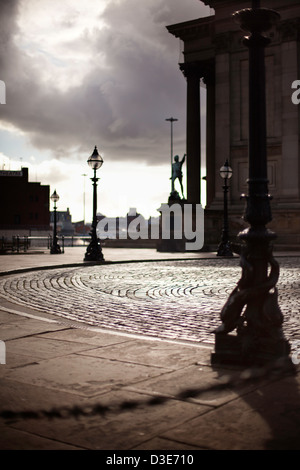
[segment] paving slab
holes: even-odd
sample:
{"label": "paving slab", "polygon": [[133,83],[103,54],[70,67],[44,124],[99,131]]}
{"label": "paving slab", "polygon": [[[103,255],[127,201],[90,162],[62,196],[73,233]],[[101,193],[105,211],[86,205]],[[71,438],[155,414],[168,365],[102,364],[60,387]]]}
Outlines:
{"label": "paving slab", "polygon": [[[0,391],[1,397],[0,408],[2,412],[5,410],[12,413],[5,416],[6,422],[12,425],[18,421],[22,421],[21,417],[23,413],[48,411],[50,416],[51,410],[58,409],[69,408],[76,406],[84,408],[87,402],[87,398],[79,394],[46,388],[42,386],[37,386],[29,381],[27,383],[7,377],[2,378]],[[40,415],[38,421],[47,420],[46,415]],[[24,421],[28,420],[28,416],[24,416]]]}
{"label": "paving slab", "polygon": [[[258,386],[253,374],[253,381],[249,380],[244,380],[240,370],[227,368],[215,368],[215,371],[210,367],[199,365],[190,365],[182,369],[176,370],[134,386],[126,387],[132,390],[146,393],[149,392],[159,396],[166,396],[178,399],[183,399],[191,401],[194,403],[206,404],[212,407],[218,407],[256,389]],[[261,378],[260,385],[263,383],[263,378]]]}
{"label": "paving slab", "polygon": [[35,357],[36,363],[42,359],[61,358],[73,353],[79,352],[86,349],[90,349],[90,346],[84,343],[74,342],[69,341],[67,342],[53,340],[39,336],[32,336],[16,339],[10,339],[9,344],[10,349],[16,354],[26,356]]}
{"label": "paving slab", "polygon": [[[1,339],[5,341],[12,340],[23,337],[26,337],[41,333],[45,333],[45,331],[61,330],[64,327],[56,323],[50,324],[47,323],[47,328],[44,323],[38,320],[28,319],[25,317],[21,317],[17,320],[10,320],[0,325],[1,333]],[[3,316],[0,310],[0,318],[3,322]],[[22,329],[20,329],[20,323],[22,323]]]}
{"label": "paving slab", "polygon": [[[186,453],[186,458],[189,454],[190,456],[189,452],[194,451],[206,450],[207,449],[202,449],[196,446],[192,446],[181,442],[167,439],[168,438],[161,437],[155,438],[148,440],[150,441],[145,442],[140,445],[136,445],[134,448],[135,451],[153,451],[154,448],[157,451],[165,451],[167,450],[169,454],[171,451],[178,451]],[[179,455],[176,452],[175,455]]]}
{"label": "paving slab", "polygon": [[[7,374],[9,379],[24,383],[28,383],[54,390],[61,390],[89,397],[108,391],[112,387],[137,383],[148,378],[163,374],[166,370],[160,367],[149,367],[112,360],[102,359],[74,354],[69,354],[65,356],[61,355],[36,364],[29,365],[25,368],[11,371]],[[37,355],[43,356],[46,351],[43,351]]]}
{"label": "paving slab", "polygon": [[67,450],[71,451],[78,450],[85,450],[74,446],[59,442],[57,440],[49,439],[30,433],[9,427],[0,425],[0,431],[1,437],[0,446],[0,450],[12,451],[19,450],[21,451],[30,449],[33,450],[37,449],[38,450],[50,451],[53,450]]}
{"label": "paving slab", "polygon": [[172,342],[152,340],[145,341],[136,339],[108,346],[104,348],[100,348],[84,351],[80,354],[100,358],[109,358],[113,360],[117,360],[139,365],[158,366],[173,370],[182,368],[195,363],[202,357],[204,361],[209,362],[210,355],[209,354],[210,348],[198,347],[196,345],[180,344],[176,342]]}
{"label": "paving slab", "polygon": [[[90,423],[89,429],[79,435],[75,442],[80,444],[82,439],[95,449],[118,450],[123,450],[134,449],[138,444],[142,449],[147,441],[161,435],[165,429],[169,429],[175,427],[179,427],[196,416],[207,411],[207,407],[179,401],[172,401],[156,406],[151,406],[147,405],[141,406],[131,411],[124,411],[113,416],[109,416],[101,422],[98,417],[93,419]],[[126,399],[134,401],[138,396],[135,394],[126,392]],[[124,391],[122,391],[117,398],[119,403],[122,396],[124,396]],[[107,397],[110,403],[114,399],[111,395]]]}
{"label": "paving slab", "polygon": [[[97,328],[92,328],[86,329],[78,327],[59,329],[43,334],[43,338],[47,338],[65,342],[67,345],[70,341],[76,343],[76,342],[95,346],[104,347],[116,345],[118,346],[124,343],[126,344],[131,342],[130,336],[122,335],[118,335],[111,332],[105,332],[101,331]],[[97,350],[96,348],[91,351],[95,351],[95,353],[90,353],[97,357]],[[87,355],[89,352],[87,350]],[[83,354],[83,351],[80,352]]]}
{"label": "paving slab", "polygon": [[[72,414],[70,419],[59,419],[59,426],[61,430],[59,437],[57,434],[58,422],[54,421],[55,410],[70,409],[73,407],[85,407],[86,400],[78,395],[47,389],[41,387],[12,380],[6,379],[1,380],[0,397],[0,413],[3,413],[0,426],[0,450],[26,450],[30,449],[47,450],[73,450],[80,449],[80,447],[64,442],[64,434],[69,432],[68,429],[70,423],[76,423],[76,418]],[[45,427],[52,429],[52,433],[44,431]],[[31,418],[34,413],[36,418]]]}
{"label": "paving slab", "polygon": [[255,390],[241,397],[188,422],[183,425],[165,433],[163,437],[196,446],[218,450],[299,450],[300,448],[299,378],[289,377],[280,381],[262,385]]}
{"label": "paving slab", "polygon": [[[57,411],[62,410],[63,417],[56,417],[54,411],[51,419],[36,419],[29,416],[25,419],[16,419],[10,424],[14,429],[18,429],[33,435],[38,435],[58,443],[71,445],[75,447],[94,450],[128,450],[138,445],[142,447],[145,442],[156,437],[170,428],[180,425],[206,411],[206,407],[188,403],[172,401],[158,406],[150,406],[146,403],[138,406],[132,410],[125,405],[131,402],[143,403],[141,396],[132,392],[121,390],[111,392],[101,396],[101,401],[88,401],[85,406],[76,409],[72,407],[72,401],[69,407],[56,407]],[[102,408],[106,406],[112,410],[104,414],[96,412],[101,403]]]}

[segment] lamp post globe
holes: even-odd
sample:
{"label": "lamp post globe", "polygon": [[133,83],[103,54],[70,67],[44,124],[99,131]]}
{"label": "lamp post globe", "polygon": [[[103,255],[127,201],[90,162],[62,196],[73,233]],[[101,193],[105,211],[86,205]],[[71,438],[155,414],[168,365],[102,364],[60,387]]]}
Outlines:
{"label": "lamp post globe", "polygon": [[98,152],[97,146],[96,145],[92,154],[88,159],[87,162],[90,167],[91,168],[95,171],[99,169],[103,164],[103,159],[101,155]]}
{"label": "lamp post globe", "polygon": [[228,184],[228,180],[232,177],[232,169],[229,164],[227,159],[224,164],[220,169],[220,177],[224,180],[223,191],[224,195],[223,210],[223,223],[222,236],[221,241],[218,247],[217,256],[223,256],[232,257],[233,255],[230,245],[229,239],[228,216],[228,200],[227,202],[229,188]]}
{"label": "lamp post globe", "polygon": [[232,176],[232,168],[229,166],[228,161],[227,159],[225,163],[220,169],[220,176],[225,180],[230,179]]}
{"label": "lamp post globe", "polygon": [[85,254],[84,261],[104,261],[104,257],[102,251],[100,240],[97,236],[97,185],[98,179],[96,175],[97,170],[103,165],[103,158],[99,153],[96,145],[91,156],[88,158],[87,162],[89,166],[93,171],[95,175],[90,179],[93,183],[93,215],[92,226],[90,234],[91,236],[91,240],[88,246]]}
{"label": "lamp post globe", "polygon": [[57,201],[58,203],[59,198],[60,198],[55,189],[54,191],[50,198],[51,198],[52,201],[55,205]]}
{"label": "lamp post globe", "polygon": [[55,189],[53,193],[50,197],[51,200],[54,204],[54,221],[53,238],[50,250],[51,255],[52,254],[59,254],[61,253],[61,249],[58,243],[57,230],[57,212],[56,214],[57,208],[56,203],[57,203],[59,199],[59,195],[57,193]]}

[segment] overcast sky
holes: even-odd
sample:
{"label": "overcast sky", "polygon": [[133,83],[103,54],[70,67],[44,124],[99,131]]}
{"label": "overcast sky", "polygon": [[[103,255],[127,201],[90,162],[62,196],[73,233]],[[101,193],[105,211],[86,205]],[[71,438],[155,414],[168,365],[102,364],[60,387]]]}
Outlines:
{"label": "overcast sky", "polygon": [[21,165],[30,167],[30,180],[50,185],[51,193],[55,188],[60,196],[58,211],[69,207],[74,221],[83,219],[83,194],[85,186],[86,219],[91,220],[92,187],[89,179],[92,175],[86,161],[96,144],[104,159],[103,167],[99,171],[98,210],[108,216],[125,215],[130,206],[147,216],[159,214],[155,211],[167,198],[170,191],[170,124],[164,120],[172,116],[179,120],[174,125],[174,154],[185,154],[186,82],[178,67],[178,62],[183,61],[180,41],[168,33],[165,26],[213,14],[212,10],[197,0],[0,0],[1,9],[0,22],[0,79],[6,83],[6,105],[0,105],[0,169],[19,169]]}

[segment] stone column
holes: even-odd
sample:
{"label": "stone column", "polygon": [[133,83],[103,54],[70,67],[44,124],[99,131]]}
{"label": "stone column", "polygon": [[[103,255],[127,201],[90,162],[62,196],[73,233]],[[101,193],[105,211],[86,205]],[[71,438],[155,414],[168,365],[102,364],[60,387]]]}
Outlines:
{"label": "stone column", "polygon": [[200,118],[200,85],[201,71],[200,64],[196,63],[187,63],[179,65],[187,80],[187,106],[186,129],[186,142],[187,164],[187,199],[188,203],[199,204],[201,200],[201,141]]}
{"label": "stone column", "polygon": [[218,183],[215,189],[215,198],[214,202],[217,206],[222,207],[223,194],[222,187],[220,183],[219,170],[227,158],[230,163],[230,113],[231,109],[230,94],[230,55],[228,51],[219,51],[215,58],[216,68],[215,104],[216,119],[215,140],[215,179]]}
{"label": "stone column", "polygon": [[206,86],[207,95],[206,120],[206,183],[207,181],[206,190],[206,203],[207,207],[209,207],[214,198],[215,194],[215,124],[215,66],[213,60],[208,67],[204,77],[204,82]]}
{"label": "stone column", "polygon": [[292,91],[291,86],[293,81],[299,79],[299,48],[297,38],[298,38],[300,22],[296,20],[290,20],[282,23],[280,27],[282,42],[281,46],[282,74],[282,151],[283,161],[281,179],[282,177],[282,198],[283,202],[299,202],[300,193],[299,142],[299,106],[293,104],[291,100]]}

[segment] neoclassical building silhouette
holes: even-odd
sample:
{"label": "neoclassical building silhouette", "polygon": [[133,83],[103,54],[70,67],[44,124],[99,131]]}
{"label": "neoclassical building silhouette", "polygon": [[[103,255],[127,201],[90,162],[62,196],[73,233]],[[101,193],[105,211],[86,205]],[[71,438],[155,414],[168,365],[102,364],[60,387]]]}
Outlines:
{"label": "neoclassical building silhouette", "polygon": [[[227,158],[233,170],[233,175],[230,181],[230,198],[229,202],[230,230],[233,236],[245,225],[242,218],[244,205],[240,195],[247,192],[248,162],[248,117],[249,111],[248,88],[248,50],[243,43],[244,32],[233,22],[232,14],[237,10],[251,7],[252,1],[208,0],[203,2],[214,9],[214,15],[168,26],[168,31],[183,42],[184,47],[183,51],[184,61],[178,65],[186,79],[187,89],[186,127],[187,179],[187,200],[191,203],[200,203],[201,174],[200,161],[201,138],[200,131],[200,81],[206,85],[206,186],[205,237],[207,245],[219,242],[223,197],[222,181],[219,175],[219,170]],[[300,246],[300,155],[299,150],[300,106],[292,103],[292,85],[295,80],[300,79],[300,0],[261,0],[261,7],[274,9],[281,15],[280,21],[269,34],[271,41],[265,52],[267,121],[267,143],[269,190],[273,198],[271,205],[273,220],[268,226],[278,234],[278,246]]]}

